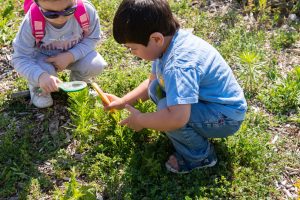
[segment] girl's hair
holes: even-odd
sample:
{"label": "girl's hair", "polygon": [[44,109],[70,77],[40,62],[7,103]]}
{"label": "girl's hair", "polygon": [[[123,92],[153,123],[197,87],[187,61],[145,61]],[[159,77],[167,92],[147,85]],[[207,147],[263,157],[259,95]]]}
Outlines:
{"label": "girl's hair", "polygon": [[121,44],[128,43],[134,43],[141,44],[147,46],[149,39],[150,35],[155,32],[159,32],[165,36],[169,36],[174,35],[180,26],[177,20],[173,15],[167,0],[123,0],[118,9],[115,15],[113,23],[113,35],[116,41]]}

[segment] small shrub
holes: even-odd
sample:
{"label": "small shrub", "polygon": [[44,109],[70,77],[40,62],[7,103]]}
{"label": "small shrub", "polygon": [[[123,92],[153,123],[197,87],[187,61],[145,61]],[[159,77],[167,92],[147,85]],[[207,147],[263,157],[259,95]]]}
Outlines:
{"label": "small shrub", "polygon": [[74,136],[77,137],[77,136],[82,139],[87,141],[90,137],[89,136],[89,132],[92,128],[93,130],[94,125],[90,120],[93,114],[93,108],[91,102],[90,104],[91,99],[88,93],[88,89],[84,89],[83,91],[73,93],[69,93],[70,97],[69,102],[70,102],[70,106],[68,110],[71,114],[72,124],[76,124],[76,128],[74,131]]}
{"label": "small shrub", "polygon": [[299,37],[299,36],[300,35],[295,32],[289,32],[282,30],[278,30],[280,31],[276,31],[273,35],[271,39],[271,45],[274,49],[279,50],[290,47]]}
{"label": "small shrub", "polygon": [[239,59],[241,64],[239,77],[242,81],[243,85],[243,88],[250,94],[255,94],[257,93],[257,89],[261,86],[262,82],[262,77],[263,73],[262,68],[262,63],[259,62],[258,55],[257,53],[249,51],[245,51],[240,54],[238,59]]}
{"label": "small shrub", "polygon": [[273,112],[279,114],[284,114],[288,112],[289,111],[294,110],[299,111],[300,105],[300,67],[297,67],[287,75],[287,77],[282,79],[280,83],[270,89],[265,90],[259,95],[259,99],[263,102],[268,109]]}
{"label": "small shrub", "polygon": [[32,180],[31,178],[30,184],[28,188],[28,194],[26,198],[28,200],[37,200],[41,199],[41,190],[40,185],[38,179],[33,178]]}
{"label": "small shrub", "polygon": [[58,187],[54,192],[54,199],[57,200],[95,200],[97,199],[96,195],[96,191],[94,187],[81,185],[76,179],[76,174],[75,167],[73,167],[71,171],[71,174],[70,181],[71,182],[65,183],[65,191],[61,191]]}
{"label": "small shrub", "polygon": [[12,1],[4,2],[4,4],[1,0],[2,5],[0,8],[0,47],[4,45],[10,45],[17,31],[19,25],[20,24],[16,22],[22,20],[15,15],[19,14],[18,12],[14,12],[15,10],[18,6],[16,1]]}

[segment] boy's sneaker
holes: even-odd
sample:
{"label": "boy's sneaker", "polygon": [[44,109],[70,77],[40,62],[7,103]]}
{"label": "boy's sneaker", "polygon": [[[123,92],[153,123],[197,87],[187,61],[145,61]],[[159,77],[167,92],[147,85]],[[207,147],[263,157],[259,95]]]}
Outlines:
{"label": "boy's sneaker", "polygon": [[165,165],[168,171],[175,173],[183,174],[188,173],[195,169],[205,168],[209,167],[213,167],[217,162],[217,158],[214,149],[213,145],[210,144],[209,154],[208,157],[199,162],[195,163],[188,163],[181,155],[176,152],[173,154],[176,158],[179,169],[176,169],[167,162],[166,161]]}
{"label": "boy's sneaker", "polygon": [[41,94],[41,90],[38,88],[31,85],[29,85],[29,87],[31,99],[32,104],[38,108],[44,108],[49,107],[53,105],[53,100],[50,94],[44,95]]}
{"label": "boy's sneaker", "polygon": [[196,164],[195,168],[192,169],[204,168],[209,167],[213,167],[217,162],[217,158],[215,152],[214,150],[208,157]]}

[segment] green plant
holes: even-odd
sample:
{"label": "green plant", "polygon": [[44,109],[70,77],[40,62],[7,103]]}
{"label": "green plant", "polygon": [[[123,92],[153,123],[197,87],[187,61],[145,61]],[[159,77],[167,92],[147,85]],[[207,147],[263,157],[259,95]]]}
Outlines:
{"label": "green plant", "polygon": [[130,61],[128,62],[124,62],[121,57],[120,59],[119,57],[120,61],[114,61],[118,63],[118,64],[114,65],[112,69],[108,70],[102,74],[102,75],[99,79],[99,84],[104,91],[108,93],[112,93],[116,95],[121,97],[122,96],[136,87],[149,76],[150,70],[149,71],[150,66],[150,62],[140,61],[132,61],[131,57],[127,57]]}
{"label": "green plant", "polygon": [[3,11],[2,12],[1,16],[4,18],[7,18],[10,13],[12,13],[13,9],[14,9],[14,5],[13,5],[12,1],[9,1],[7,5],[5,6]]}
{"label": "green plant", "polygon": [[221,45],[218,48],[218,49],[224,57],[231,65],[235,65],[238,60],[234,59],[238,56],[243,54],[243,52],[252,52],[258,55],[257,58],[259,58],[265,53],[263,49],[263,47],[265,43],[266,38],[266,34],[263,30],[258,30],[254,32],[246,32],[247,27],[243,24],[242,24],[237,27],[227,30],[225,35],[223,37],[225,38],[221,41]]}
{"label": "green plant", "polygon": [[16,23],[16,20],[20,21],[20,18],[16,18],[16,12],[12,12],[16,9],[17,6],[15,1],[7,1],[9,2],[1,3],[4,6],[1,6],[0,11],[0,47],[4,45],[8,45],[11,44],[12,41],[19,25],[20,24]]}
{"label": "green plant", "polygon": [[26,199],[31,200],[37,200],[41,199],[41,192],[40,185],[38,179],[33,178],[33,179],[30,180],[30,182],[28,190],[28,194],[26,195]]}
{"label": "green plant", "polygon": [[300,36],[299,37],[299,33],[295,32],[289,32],[282,30],[278,30],[280,31],[277,31],[272,35],[271,42],[272,47],[277,50],[281,50],[281,49],[290,47],[293,43],[295,43]]}
{"label": "green plant", "polygon": [[81,185],[76,179],[76,172],[75,167],[72,167],[70,174],[70,182],[64,184],[64,185],[66,189],[65,191],[61,191],[58,187],[54,192],[54,199],[59,200],[95,200],[97,199],[96,195],[96,191],[94,187],[86,185]]}
{"label": "green plant", "polygon": [[93,5],[95,6],[99,14],[99,16],[101,20],[101,24],[105,26],[101,28],[104,28],[105,31],[107,28],[111,28],[112,24],[113,17],[112,13],[114,13],[115,12],[120,1],[120,0],[101,1],[100,1],[94,0],[92,0]]}
{"label": "green plant", "polygon": [[88,140],[89,138],[89,130],[93,129],[94,125],[90,120],[93,114],[93,108],[90,102],[91,100],[88,89],[85,89],[79,92],[69,93],[70,99],[69,97],[70,106],[68,109],[71,114],[71,118],[73,122],[73,123],[77,125],[76,129],[74,131],[74,136],[81,138],[84,140]]}
{"label": "green plant", "polygon": [[296,110],[296,112],[299,112],[300,106],[300,67],[295,67],[295,69],[289,73],[287,75],[284,79],[283,77],[282,80],[273,87],[269,89],[264,90],[259,96],[259,98],[265,105],[269,110],[275,113],[280,114],[284,114],[292,110]]}
{"label": "green plant", "polygon": [[267,0],[259,0],[259,7],[261,11],[265,11],[265,10],[267,6]]}
{"label": "green plant", "polygon": [[247,13],[251,13],[255,15],[255,17],[259,16],[263,16],[269,10],[267,6],[268,6],[267,2],[269,1],[265,0],[245,0],[247,1],[243,1],[244,11]]}
{"label": "green plant", "polygon": [[239,76],[243,83],[243,87],[246,91],[247,92],[251,94],[256,94],[257,90],[260,86],[262,83],[262,73],[263,73],[262,69],[262,65],[259,61],[258,55],[254,52],[248,51],[244,51],[246,52],[242,52],[239,56],[239,58],[241,65],[240,75]]}

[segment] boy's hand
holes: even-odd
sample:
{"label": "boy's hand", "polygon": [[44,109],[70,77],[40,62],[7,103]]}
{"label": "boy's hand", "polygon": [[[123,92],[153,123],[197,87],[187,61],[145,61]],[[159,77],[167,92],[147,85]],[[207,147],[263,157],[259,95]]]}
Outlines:
{"label": "boy's hand", "polygon": [[39,85],[41,89],[42,89],[44,93],[49,93],[53,92],[58,91],[58,86],[57,84],[61,82],[63,82],[56,77],[48,74],[49,73],[46,73],[46,72],[41,75],[40,74],[39,81]]}
{"label": "boy's hand", "polygon": [[74,57],[72,53],[68,52],[63,52],[65,53],[61,53],[55,56],[52,56],[46,59],[46,62],[53,64],[53,65],[57,70],[59,72],[65,70],[70,64],[74,62]]}
{"label": "boy's hand", "polygon": [[129,117],[125,119],[118,124],[123,125],[125,125],[130,128],[136,131],[137,132],[143,129],[143,128],[138,122],[139,114],[140,116],[141,112],[133,107],[127,104],[126,105],[125,107],[130,113]]}
{"label": "boy's hand", "polygon": [[105,93],[105,94],[110,101],[111,103],[108,105],[104,105],[104,109],[107,110],[117,109],[119,110],[124,108],[125,106],[125,101],[123,99],[112,94]]}

